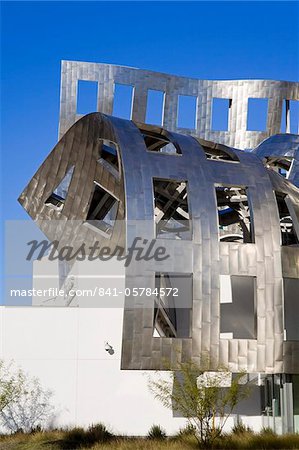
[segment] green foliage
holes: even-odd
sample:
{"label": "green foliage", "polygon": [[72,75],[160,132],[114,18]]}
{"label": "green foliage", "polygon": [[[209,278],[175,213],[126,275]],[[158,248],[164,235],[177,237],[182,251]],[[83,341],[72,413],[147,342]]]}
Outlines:
{"label": "green foliage", "polygon": [[[240,373],[231,379],[229,387],[223,387],[226,380],[230,375],[227,369],[219,368],[219,371],[211,373],[203,370],[201,365],[200,367],[193,363],[190,362],[186,363],[177,363],[177,370],[172,372],[171,378],[160,375],[149,379],[149,388],[156,398],[161,401],[164,406],[179,412],[184,417],[186,417],[189,422],[195,429],[195,436],[200,445],[210,446],[216,438],[220,435],[227,420],[240,400],[244,399],[248,396],[250,391],[247,385],[243,383],[244,377],[244,373]],[[219,422],[216,427],[216,417]]]}
{"label": "green foliage", "polygon": [[149,439],[162,440],[166,439],[167,436],[165,430],[158,425],[152,425],[148,433],[148,437]]}
{"label": "green foliage", "polygon": [[22,391],[22,386],[25,382],[25,378],[24,374],[20,369],[11,374],[12,364],[11,362],[7,367],[4,363],[4,361],[0,360],[0,413],[10,404],[17,399],[20,395]]}
{"label": "green foliage", "polygon": [[50,403],[50,399],[52,395],[51,390],[45,390],[38,379],[30,377],[24,373],[22,369],[14,367],[13,363],[6,365],[0,360],[0,421],[4,427],[11,432],[30,432],[35,429],[39,430],[51,418],[53,411],[53,407]]}

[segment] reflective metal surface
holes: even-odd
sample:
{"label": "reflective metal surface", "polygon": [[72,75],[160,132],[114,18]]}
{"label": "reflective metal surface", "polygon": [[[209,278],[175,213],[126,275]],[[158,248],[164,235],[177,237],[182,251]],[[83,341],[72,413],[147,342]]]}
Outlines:
{"label": "reflective metal surface", "polygon": [[[157,90],[164,93],[163,117],[161,125],[169,130],[191,135],[242,149],[256,147],[261,141],[270,136],[280,132],[283,110],[285,106],[283,122],[286,122],[286,131],[289,132],[290,124],[289,110],[290,100],[299,100],[299,83],[269,80],[205,80],[182,77],[122,66],[107,64],[70,61],[62,61],[61,76],[60,128],[59,134],[60,138],[76,120],[81,117],[77,112],[78,80],[95,81],[97,84],[97,109],[85,112],[92,112],[96,110],[112,116],[115,98],[115,83],[134,87],[131,112],[131,119],[142,123],[146,122],[146,116],[148,96],[148,90]],[[266,123],[263,131],[250,131],[247,126],[248,106],[248,98],[260,99],[268,99]],[[180,128],[178,124],[179,95],[196,97],[196,113],[194,129]],[[212,131],[213,102],[214,98],[228,99],[229,104],[228,131]]]}
{"label": "reflective metal surface", "polygon": [[[283,277],[299,279],[299,248],[295,241],[299,234],[299,189],[278,173],[265,167],[257,155],[154,127],[95,113],[84,116],[68,129],[75,120],[75,102],[69,102],[70,96],[74,96],[77,77],[100,78],[105,91],[100,91],[101,107],[109,113],[112,99],[109,93],[114,79],[136,83],[136,91],[141,96],[133,108],[133,119],[141,121],[144,116],[144,103],[139,100],[146,95],[147,84],[142,84],[144,71],[92,64],[64,62],[63,67],[61,129],[62,137],[21,195],[19,201],[49,238],[60,238],[69,245],[78,246],[80,242],[101,240],[102,245],[125,245],[128,249],[137,235],[149,240],[155,239],[164,246],[171,257],[158,263],[133,262],[126,268],[126,287],[155,287],[155,277],[157,273],[192,275],[193,285],[191,331],[190,337],[153,337],[155,306],[153,298],[139,297],[127,297],[124,314],[122,360],[122,369],[161,369],[165,357],[175,365],[175,360],[199,362],[204,353],[209,353],[212,369],[224,363],[233,373],[244,369],[250,372],[281,373],[299,373],[299,341],[286,341],[284,334],[284,318]],[[225,338],[220,336],[221,320],[220,275],[254,277],[256,316],[256,339]],[[182,87],[176,77],[158,75],[149,84],[161,89],[161,82],[172,100],[166,100],[164,122],[166,127],[175,128],[172,118],[173,104],[179,86],[186,93],[197,93],[200,86],[204,96],[209,91],[205,109],[211,96],[228,88],[233,98],[239,98],[240,91],[271,94],[271,87],[280,86],[281,93],[271,101],[273,105],[278,105],[280,96],[296,95],[298,87],[295,83],[260,82],[208,82],[190,81]],[[261,138],[261,134],[247,134],[239,124],[229,135],[214,135],[202,128],[199,120],[198,135],[237,145],[254,146]],[[188,236],[157,236],[157,209],[166,217],[180,222],[182,215],[188,223]],[[268,133],[276,132],[278,113],[271,115]],[[57,187],[71,170],[71,182],[67,176],[67,193]],[[163,199],[167,194],[171,205],[176,205],[170,215]],[[118,206],[116,215],[111,214],[116,201]],[[238,107],[242,109],[246,101],[243,97]],[[72,233],[67,233],[67,227],[72,225]],[[160,180],[169,180],[165,186]],[[284,238],[290,230],[289,240]]]}
{"label": "reflective metal surface", "polygon": [[279,134],[270,137],[257,146],[253,151],[257,156],[263,160],[265,164],[277,170],[281,170],[285,171],[288,179],[294,184],[299,187],[299,135],[291,134]]}

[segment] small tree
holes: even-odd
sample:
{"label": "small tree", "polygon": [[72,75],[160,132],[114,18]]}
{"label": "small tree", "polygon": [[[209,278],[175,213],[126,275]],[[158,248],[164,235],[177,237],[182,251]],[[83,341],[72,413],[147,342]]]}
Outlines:
{"label": "small tree", "polygon": [[20,370],[11,373],[12,363],[5,367],[4,361],[0,360],[0,413],[10,404],[16,400],[21,394],[22,388],[21,388],[25,380],[23,372]]}
{"label": "small tree", "polygon": [[[194,431],[194,434],[199,444],[203,444],[208,447],[212,445],[214,440],[220,435],[227,420],[240,400],[248,397],[250,391],[248,385],[244,383],[244,377],[245,373],[241,373],[232,378],[230,372],[226,369],[221,368],[216,372],[205,372],[195,364],[191,363],[177,363],[178,369],[171,372],[171,378],[160,375],[155,378],[149,378],[149,388],[156,398],[161,401],[163,405],[180,413],[186,418]],[[216,418],[220,419],[219,420],[216,427]]]}
{"label": "small tree", "polygon": [[44,390],[41,385],[39,379],[26,376],[22,369],[18,369],[14,368],[12,362],[6,367],[3,361],[0,361],[0,421],[5,428],[12,432],[20,431],[29,432],[37,428],[42,427],[46,420],[49,420],[53,412],[53,407],[50,403],[50,399],[52,395],[51,390]]}

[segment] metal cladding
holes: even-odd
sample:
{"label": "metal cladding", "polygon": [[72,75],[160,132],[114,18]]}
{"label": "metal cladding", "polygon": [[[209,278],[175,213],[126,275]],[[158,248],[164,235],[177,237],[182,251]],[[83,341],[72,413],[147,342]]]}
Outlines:
{"label": "metal cladding", "polygon": [[[149,86],[162,89],[161,81],[170,98],[166,98],[164,124],[173,127],[174,98],[179,92],[207,95],[203,115],[207,114],[209,99],[218,92],[230,92],[231,97],[241,99],[234,115],[243,117],[238,108],[245,104],[241,90],[254,92],[258,95],[271,94],[273,88],[295,92],[298,88],[293,83],[259,82],[202,82],[167,76],[145,79],[143,71],[107,66],[92,64],[63,63],[62,92],[66,92],[66,79],[68,83],[67,99],[62,96],[61,131],[63,136],[34,176],[18,200],[50,239],[63,235],[68,245],[77,245],[86,240],[91,243],[100,239],[103,245],[125,245],[128,249],[137,235],[149,240],[156,239],[172,257],[156,264],[132,263],[126,269],[126,287],[154,287],[157,270],[162,274],[178,274],[192,277],[192,316],[189,337],[171,337],[171,332],[162,337],[153,337],[155,313],[154,298],[127,297],[124,313],[122,356],[122,369],[161,369],[165,358],[172,362],[192,360],[199,363],[203,354],[209,354],[212,369],[225,364],[232,372],[299,373],[299,341],[286,339],[284,318],[287,299],[282,292],[285,280],[299,280],[299,247],[296,239],[299,235],[299,189],[281,175],[263,165],[261,159],[253,153],[238,150],[160,128],[96,113],[86,115],[68,129],[75,118],[75,102],[68,103],[69,96],[74,97],[75,82],[78,77],[108,77],[99,98],[105,100],[103,108],[109,113],[112,97],[105,92],[111,89],[110,79],[134,82],[140,103],[133,103],[133,119],[144,119],[144,101],[140,101]],[[221,333],[220,276],[229,276],[240,282],[254,280],[255,336],[251,338],[230,338]],[[186,238],[170,237],[157,236],[157,218],[154,208],[158,208],[167,219],[184,217],[189,225],[182,230],[190,233]],[[208,131],[198,129],[198,135],[251,146],[260,140],[260,134],[246,134],[239,125],[230,136],[212,134]],[[102,220],[110,214],[105,230],[87,226],[85,222]],[[269,132],[276,132],[277,115],[270,111]],[[63,193],[57,188],[67,176],[68,189]],[[72,221],[76,224],[72,236],[64,231]],[[273,97],[272,104],[278,105],[278,100]],[[222,233],[227,227],[232,233]]]}
{"label": "metal cladding", "polygon": [[287,178],[295,185],[299,188],[299,135],[285,134],[279,134],[270,137],[258,145],[253,151],[256,155],[264,161],[268,166],[284,168],[288,173]]}
{"label": "metal cladding", "polygon": [[[167,130],[190,135],[242,149],[256,147],[263,139],[280,132],[284,101],[289,105],[290,100],[299,100],[299,83],[293,82],[266,80],[205,80],[182,77],[161,73],[108,64],[93,63],[70,61],[62,61],[61,78],[61,93],[60,126],[59,137],[62,137],[67,130],[80,116],[77,111],[78,87],[78,80],[93,81],[97,83],[97,106],[96,110],[112,116],[116,83],[133,87],[133,95],[131,111],[131,119],[136,122],[145,123],[148,97],[148,90],[157,90],[164,93],[163,115],[161,125]],[[268,99],[267,117],[265,131],[251,131],[247,129],[248,103],[250,98],[257,98]],[[196,97],[196,116],[194,129],[180,128],[177,121],[180,95]],[[213,98],[227,99],[229,103],[229,122],[227,131],[212,131],[212,108]],[[289,123],[286,124],[286,132],[289,132]],[[288,122],[288,111],[285,118]]]}

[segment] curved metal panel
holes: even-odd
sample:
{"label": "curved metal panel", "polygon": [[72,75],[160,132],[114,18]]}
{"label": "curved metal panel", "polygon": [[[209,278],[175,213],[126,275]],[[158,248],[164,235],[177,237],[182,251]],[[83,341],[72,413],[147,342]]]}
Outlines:
{"label": "curved metal panel", "polygon": [[[164,101],[162,125],[167,129],[172,131],[190,135],[243,149],[256,147],[261,141],[270,136],[280,132],[284,100],[299,100],[299,83],[282,81],[266,80],[205,80],[182,77],[123,66],[107,64],[70,61],[62,61],[61,76],[60,127],[60,138],[71,125],[81,117],[77,112],[78,80],[95,81],[98,87],[97,100],[97,110],[103,113],[113,115],[115,84],[129,85],[133,87],[133,93],[131,119],[142,123],[146,122],[146,115],[148,96],[148,90],[157,90],[164,93]],[[266,126],[264,131],[251,131],[247,129],[248,98],[264,98],[268,99]],[[196,97],[196,106],[195,129],[179,128],[178,123],[179,95]],[[229,122],[227,131],[216,131],[212,129],[212,108],[213,98],[220,98],[229,100]]]}
{"label": "curved metal panel", "polygon": [[[122,369],[162,369],[164,357],[175,363],[177,359],[199,362],[204,353],[209,353],[212,369],[223,363],[233,371],[264,372],[268,373],[297,372],[298,367],[293,355],[299,348],[299,342],[286,342],[284,337],[282,281],[284,276],[298,278],[299,246],[282,247],[278,206],[274,191],[287,198],[293,214],[294,227],[298,227],[299,189],[280,175],[266,168],[255,154],[244,152],[162,129],[94,113],[81,118],[67,131],[34,176],[20,197],[20,202],[32,218],[38,221],[41,228],[50,239],[62,237],[65,244],[77,246],[84,240],[92,244],[99,235],[85,226],[95,182],[119,201],[117,220],[111,236],[102,238],[101,245],[125,245],[128,249],[137,235],[149,241],[156,238],[155,232],[153,179],[166,179],[183,180],[188,186],[188,197],[192,235],[189,240],[159,238],[159,242],[172,257],[159,263],[159,273],[193,274],[192,325],[191,338],[153,337],[154,301],[145,297],[127,297],[124,313]],[[220,338],[220,275],[250,276],[256,279],[256,339]],[[249,243],[220,241],[215,186],[245,186],[249,194],[254,226],[254,239]],[[156,265],[133,261],[126,269],[126,287],[155,287]],[[114,173],[98,160],[99,139],[114,142],[117,146],[120,160],[119,175]],[[47,206],[46,201],[72,166],[74,169],[67,196],[61,210]],[[177,155],[148,150],[144,136],[148,132],[159,139],[165,138],[174,145]],[[64,231],[73,220],[77,223],[70,234]],[[226,151],[229,160],[216,159]]]}

